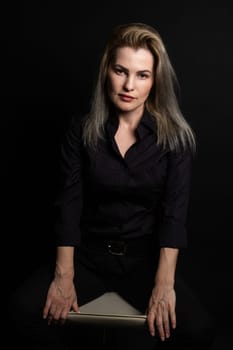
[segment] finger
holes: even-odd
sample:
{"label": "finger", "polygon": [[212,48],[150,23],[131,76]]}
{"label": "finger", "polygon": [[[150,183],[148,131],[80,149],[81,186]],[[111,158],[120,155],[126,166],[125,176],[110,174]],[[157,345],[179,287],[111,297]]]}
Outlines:
{"label": "finger", "polygon": [[57,305],[53,303],[54,304],[51,304],[49,311],[49,315],[53,317],[55,317],[53,316],[57,313],[56,312],[58,309]]}
{"label": "finger", "polygon": [[57,306],[55,304],[51,304],[48,314],[48,324],[50,325],[52,322],[56,313]]}
{"label": "finger", "polygon": [[51,300],[49,299],[47,299],[45,306],[43,310],[43,317],[45,320],[48,316],[49,310],[51,306]]}
{"label": "finger", "polygon": [[147,322],[150,334],[152,335],[150,336],[155,336],[155,312],[149,311],[147,318]]}
{"label": "finger", "polygon": [[57,321],[60,319],[63,312],[64,308],[60,307],[57,307],[56,310],[53,315],[53,319]]}
{"label": "finger", "polygon": [[79,307],[77,301],[73,301],[75,302],[72,304],[72,310],[76,312],[79,312]]}
{"label": "finger", "polygon": [[163,300],[160,304],[161,311],[162,315],[163,329],[164,329],[166,338],[169,338],[170,334],[169,316],[169,314],[167,306],[165,302]]}
{"label": "finger", "polygon": [[163,318],[162,309],[160,305],[158,305],[157,309],[156,324],[159,334],[160,337],[163,342],[165,339],[165,334],[164,329]]}
{"label": "finger", "polygon": [[68,314],[72,308],[72,306],[68,305],[66,305],[63,310],[61,316],[62,319],[66,319],[68,316]]}
{"label": "finger", "polygon": [[62,322],[63,324],[64,322],[67,318],[68,317],[69,309],[68,308],[64,308],[62,311],[61,316],[60,314],[60,319]]}
{"label": "finger", "polygon": [[172,328],[175,329],[176,327],[176,313],[174,309],[170,310],[170,316]]}

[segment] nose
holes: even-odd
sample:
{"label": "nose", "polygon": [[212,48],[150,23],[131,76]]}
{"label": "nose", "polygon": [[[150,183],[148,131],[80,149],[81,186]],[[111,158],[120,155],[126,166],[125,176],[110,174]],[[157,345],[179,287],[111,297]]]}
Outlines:
{"label": "nose", "polygon": [[124,85],[124,89],[127,91],[133,91],[134,89],[134,78],[132,76],[128,76],[125,81]]}

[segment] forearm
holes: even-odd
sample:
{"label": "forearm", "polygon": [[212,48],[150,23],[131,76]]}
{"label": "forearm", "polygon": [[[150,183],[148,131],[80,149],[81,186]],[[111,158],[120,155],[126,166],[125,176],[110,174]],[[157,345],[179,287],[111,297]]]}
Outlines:
{"label": "forearm", "polygon": [[[48,324],[51,324],[52,320],[56,320],[56,321],[60,319],[64,320],[67,316],[71,308],[75,311],[78,311],[77,297],[73,279],[74,277],[74,265],[73,261],[74,255],[74,247],[68,246],[57,246],[56,265],[54,273],[54,278],[50,285],[48,292],[46,301],[45,306],[43,310],[43,318],[48,318]],[[53,306],[56,305],[56,307]]]}
{"label": "forearm", "polygon": [[73,280],[74,274],[74,260],[73,262],[74,256],[74,247],[70,246],[59,246],[57,247],[56,258],[56,265],[55,274],[60,277],[65,277],[72,278]]}
{"label": "forearm", "polygon": [[175,310],[176,300],[176,296],[174,287],[176,267],[179,249],[173,248],[164,247],[160,249],[160,253],[158,265],[157,270],[155,276],[155,284],[152,290],[151,297],[149,301],[148,313],[148,317],[147,317],[149,329],[152,336],[156,335],[155,334],[155,324],[162,340],[164,340],[170,336],[170,327],[169,320],[171,321],[171,325],[173,329],[176,327],[176,315]]}
{"label": "forearm", "polygon": [[174,286],[175,278],[175,274],[178,255],[179,251],[177,248],[173,248],[163,247],[164,248],[160,248],[160,254],[159,259],[158,266],[155,277],[155,284],[166,285],[172,287]]}

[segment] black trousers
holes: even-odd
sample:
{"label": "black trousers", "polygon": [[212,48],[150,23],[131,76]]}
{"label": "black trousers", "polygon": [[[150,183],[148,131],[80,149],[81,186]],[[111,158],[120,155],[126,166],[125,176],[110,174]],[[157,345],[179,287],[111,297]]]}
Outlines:
{"label": "black trousers", "polygon": [[[75,280],[79,307],[108,291],[114,291],[118,293],[127,301],[135,307],[143,312],[147,309],[148,303],[154,283],[154,279],[158,258],[158,254],[150,243],[146,249],[139,241],[137,250],[130,249],[125,255],[112,255],[100,245],[84,245],[78,252],[75,258],[75,265],[76,269]],[[68,349],[86,349],[91,340],[96,348],[103,349],[101,329],[92,327],[86,328],[81,326],[74,329],[66,324],[56,324],[48,326],[47,321],[42,319],[42,311],[44,306],[49,285],[53,277],[54,265],[41,267],[25,280],[11,296],[9,301],[8,322],[19,342],[23,343],[24,349],[51,349],[61,350]],[[151,337],[147,329],[140,331],[132,329],[110,329],[107,335],[111,335],[112,343],[108,349],[151,349],[208,350],[213,340],[214,328],[213,321],[199,300],[177,273],[175,286],[177,299],[176,309],[177,319],[177,329],[171,332],[171,337],[162,343],[158,337]]]}

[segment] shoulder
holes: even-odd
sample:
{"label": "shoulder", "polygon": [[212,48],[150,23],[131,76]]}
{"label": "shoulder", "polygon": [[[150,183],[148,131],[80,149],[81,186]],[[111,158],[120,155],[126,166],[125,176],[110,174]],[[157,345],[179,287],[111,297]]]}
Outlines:
{"label": "shoulder", "polygon": [[83,122],[85,118],[85,115],[81,114],[72,114],[67,120],[63,132],[62,140],[62,144],[66,144],[71,145],[79,144],[82,140],[83,128]]}
{"label": "shoulder", "polygon": [[181,147],[178,149],[174,150],[170,150],[167,152],[167,156],[170,164],[174,166],[183,166],[181,165],[188,167],[188,168],[192,166],[194,159],[195,155],[193,151],[190,147],[186,147],[186,148]]}
{"label": "shoulder", "polygon": [[74,134],[78,136],[81,136],[82,134],[84,124],[86,117],[86,115],[84,114],[73,114],[70,118],[68,122],[67,129],[67,133],[70,134]]}

